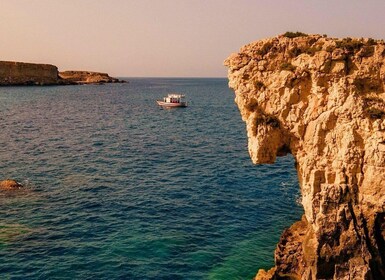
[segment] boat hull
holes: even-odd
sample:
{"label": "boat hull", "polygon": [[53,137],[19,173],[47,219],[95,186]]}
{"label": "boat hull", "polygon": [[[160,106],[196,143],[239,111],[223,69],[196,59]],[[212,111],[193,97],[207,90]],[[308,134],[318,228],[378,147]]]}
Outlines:
{"label": "boat hull", "polygon": [[187,107],[187,102],[174,103],[161,101],[158,100],[156,101],[158,105],[163,107],[170,108],[183,107]]}

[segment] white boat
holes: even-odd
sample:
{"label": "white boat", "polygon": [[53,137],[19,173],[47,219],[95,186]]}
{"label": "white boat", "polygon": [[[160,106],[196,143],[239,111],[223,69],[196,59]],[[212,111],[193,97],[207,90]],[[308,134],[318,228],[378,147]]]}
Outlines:
{"label": "white boat", "polygon": [[168,94],[168,96],[163,98],[163,100],[156,100],[157,104],[163,107],[169,108],[178,107],[187,107],[187,102],[184,100],[185,96],[181,94],[171,93],[172,94]]}

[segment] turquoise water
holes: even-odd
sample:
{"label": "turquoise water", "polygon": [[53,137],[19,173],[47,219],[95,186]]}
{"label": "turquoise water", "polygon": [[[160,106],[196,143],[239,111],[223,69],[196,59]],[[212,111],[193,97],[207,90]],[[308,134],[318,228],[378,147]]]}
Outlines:
{"label": "turquoise water", "polygon": [[[129,79],[131,83],[96,86],[30,87],[0,88],[0,178],[14,178],[28,186],[24,190],[0,193],[0,275],[2,279],[251,279],[259,268],[268,268],[273,265],[273,252],[282,230],[300,217],[302,210],[296,203],[299,196],[298,183],[292,157],[282,157],[273,165],[253,166],[248,156],[245,127],[234,101],[234,94],[228,88],[226,79]],[[154,101],[172,91],[185,93],[190,104],[188,108],[167,110],[159,108]]]}

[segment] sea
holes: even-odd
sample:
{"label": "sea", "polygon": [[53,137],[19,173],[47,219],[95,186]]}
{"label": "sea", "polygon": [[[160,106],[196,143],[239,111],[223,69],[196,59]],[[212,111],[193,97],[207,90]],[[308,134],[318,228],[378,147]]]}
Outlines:
{"label": "sea", "polygon": [[[97,85],[30,87],[0,87],[0,179],[13,178],[26,187],[17,191],[0,191],[0,279],[221,279],[252,279],[260,268],[268,269],[274,265],[274,250],[283,230],[299,219],[303,213],[297,176],[292,155],[278,158],[275,164],[253,165],[248,154],[246,129],[234,100],[234,94],[225,78],[126,78],[130,83]],[[188,104],[187,108],[162,109],[155,102],[171,92],[185,93]]]}

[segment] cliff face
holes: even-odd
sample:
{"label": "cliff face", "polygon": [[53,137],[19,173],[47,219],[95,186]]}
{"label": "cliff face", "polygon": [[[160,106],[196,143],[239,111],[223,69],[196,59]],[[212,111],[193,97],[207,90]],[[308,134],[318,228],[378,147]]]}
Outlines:
{"label": "cliff face", "polygon": [[53,65],[43,64],[34,64],[30,63],[16,62],[0,61],[0,85],[50,85],[59,83],[58,71],[57,67]]}
{"label": "cliff face", "polygon": [[59,73],[60,78],[64,79],[66,81],[71,82],[77,84],[89,84],[108,83],[116,83],[125,82],[118,79],[110,77],[107,73],[94,72],[84,71],[65,71]]}
{"label": "cliff face", "polygon": [[58,72],[58,68],[56,66],[47,64],[39,64],[18,62],[0,61],[0,86],[29,85],[65,85],[88,84],[117,83],[126,82],[121,80],[111,77],[106,73],[83,71],[72,71]]}
{"label": "cliff face", "polygon": [[229,86],[235,90],[235,99],[247,128],[249,153],[254,163],[273,163],[276,157],[290,153],[295,157],[305,214],[302,219],[284,232],[275,251],[276,266],[268,272],[260,270],[256,279],[323,279],[385,279],[385,61],[385,42],[371,39],[334,39],[316,35],[289,38],[282,35],[277,37],[258,41],[242,47],[239,53],[233,54],[224,62],[228,68]]}

